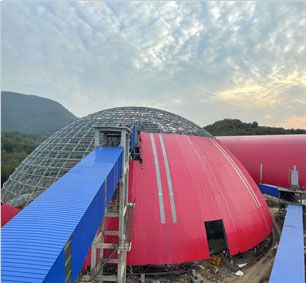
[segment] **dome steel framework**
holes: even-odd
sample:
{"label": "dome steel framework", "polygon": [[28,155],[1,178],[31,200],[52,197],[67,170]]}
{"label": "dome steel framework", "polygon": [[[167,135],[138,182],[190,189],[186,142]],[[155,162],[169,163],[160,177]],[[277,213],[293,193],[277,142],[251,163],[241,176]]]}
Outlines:
{"label": "dome steel framework", "polygon": [[170,133],[185,134],[199,136],[211,136],[210,134],[194,123],[180,116],[169,112],[151,108],[141,107],[118,107],[97,112],[79,119],[58,131],[51,136],[40,145],[20,164],[9,178],[4,184],[2,190],[2,200],[10,204],[15,207],[24,207],[44,191],[48,187],[77,163],[94,148],[94,126],[126,127],[134,123],[140,131],[156,133]]}

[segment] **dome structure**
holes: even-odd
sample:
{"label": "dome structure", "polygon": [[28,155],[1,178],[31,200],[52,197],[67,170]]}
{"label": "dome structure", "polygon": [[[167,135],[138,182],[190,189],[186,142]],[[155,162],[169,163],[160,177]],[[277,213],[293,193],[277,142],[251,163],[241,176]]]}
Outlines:
{"label": "dome structure", "polygon": [[[261,193],[252,178],[236,157],[227,149],[223,147],[215,138],[172,134],[155,134],[141,133],[141,151],[143,162],[130,161],[129,180],[129,192],[135,199],[135,207],[132,228],[132,248],[127,257],[127,264],[131,266],[148,265],[177,264],[208,259],[212,253],[227,249],[232,256],[242,253],[261,243],[272,232],[273,224],[268,207]],[[113,225],[110,230],[115,230],[114,217],[108,217],[109,225]]]}
{"label": "dome structure", "polygon": [[[131,249],[127,255],[127,265],[134,266],[177,264],[208,259],[211,254],[225,250],[232,256],[242,253],[262,243],[271,234],[273,223],[267,204],[251,176],[235,156],[212,136],[195,124],[179,116],[156,109],[136,107],[127,107],[105,110],[79,119],[51,136],[26,158],[3,186],[3,200],[15,207],[24,207],[94,149],[94,127],[122,127],[136,124],[139,131],[138,147],[140,158],[129,160],[128,194],[134,204],[126,237],[132,241]],[[80,210],[79,204],[83,202],[82,195],[86,196],[92,187],[84,176],[91,178],[91,173],[86,166],[83,176],[78,170],[73,182],[64,182],[66,175],[51,187],[47,192],[37,199],[38,201],[51,192],[54,197],[51,202],[57,202],[63,189],[70,184],[73,192],[79,191],[77,201],[72,201],[73,209]],[[118,231],[118,217],[106,215],[103,219],[105,236],[99,238],[106,245],[101,256],[103,260],[118,254],[113,250],[118,243],[118,236],[112,232]],[[103,186],[99,183],[100,194],[95,193],[97,204],[103,204]],[[119,203],[117,198],[113,196],[113,206]],[[23,210],[32,209],[36,202]],[[74,182],[79,182],[80,186],[77,190]],[[65,213],[60,215],[61,219],[67,217]],[[56,222],[60,227],[65,226],[60,222]],[[46,207],[39,204],[38,209]],[[59,189],[54,193],[56,184]],[[51,206],[45,209],[50,212]],[[68,197],[76,195],[72,192]],[[85,252],[89,251],[87,246]]]}
{"label": "dome structure", "polygon": [[94,131],[93,126],[116,126],[121,127],[128,126],[134,123],[140,131],[155,133],[170,133],[191,135],[198,136],[210,136],[210,134],[194,123],[182,117],[175,114],[157,109],[142,107],[118,107],[97,112],[79,119],[55,133],[46,140],[29,155],[14,172],[4,184],[2,190],[2,200],[15,207],[22,208],[28,204],[90,152],[94,147]]}

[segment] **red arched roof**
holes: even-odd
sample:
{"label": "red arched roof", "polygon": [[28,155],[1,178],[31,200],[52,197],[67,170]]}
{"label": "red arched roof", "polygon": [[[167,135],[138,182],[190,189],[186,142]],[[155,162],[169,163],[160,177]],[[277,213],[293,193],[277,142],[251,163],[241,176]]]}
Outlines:
{"label": "red arched roof", "polygon": [[273,184],[277,186],[290,187],[290,170],[292,170],[295,164],[299,174],[299,183],[301,187],[306,189],[306,135],[274,135],[272,136],[240,136],[218,137],[216,138],[233,153],[245,167],[254,179],[256,183],[260,182],[259,178],[260,166],[261,162],[263,165],[263,183]]}
{"label": "red arched roof", "polygon": [[[272,220],[266,203],[253,180],[246,170],[234,156],[220,145],[217,140],[206,137],[201,137],[170,134],[155,134],[141,133],[142,165],[137,161],[131,161],[129,180],[129,191],[135,198],[136,204],[134,214],[132,230],[132,248],[128,255],[128,265],[165,264],[172,264],[200,260],[209,258],[209,250],[204,221],[223,220],[230,254],[234,255],[252,248],[266,238],[272,230]],[[164,207],[164,224],[161,207],[161,199]],[[173,202],[175,207],[176,223],[174,223]],[[168,160],[168,171],[165,159],[165,152]],[[158,170],[160,174],[160,187],[157,175]],[[171,204],[171,191],[172,186],[173,200]]]}

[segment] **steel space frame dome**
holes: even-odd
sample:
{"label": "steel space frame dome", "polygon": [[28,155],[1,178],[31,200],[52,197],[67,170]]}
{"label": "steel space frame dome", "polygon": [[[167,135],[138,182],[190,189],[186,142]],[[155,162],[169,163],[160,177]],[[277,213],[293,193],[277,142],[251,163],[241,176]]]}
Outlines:
{"label": "steel space frame dome", "polygon": [[58,131],[51,136],[40,145],[22,162],[10,176],[8,180],[3,184],[2,193],[2,200],[15,207],[24,207],[39,195],[54,182],[68,171],[94,148],[94,131],[93,126],[100,125],[100,126],[123,127],[128,126],[135,123],[140,131],[155,133],[169,133],[184,134],[198,136],[211,136],[210,134],[194,123],[182,117],[172,113],[158,109],[143,107],[120,107],[105,110],[94,113],[79,119]]}

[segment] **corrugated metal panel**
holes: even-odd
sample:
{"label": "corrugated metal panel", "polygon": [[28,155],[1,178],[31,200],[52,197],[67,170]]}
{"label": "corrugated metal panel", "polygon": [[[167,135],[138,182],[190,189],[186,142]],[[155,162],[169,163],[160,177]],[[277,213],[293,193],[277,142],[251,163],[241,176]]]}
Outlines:
{"label": "corrugated metal panel", "polygon": [[65,254],[63,249],[60,254],[56,260],[52,267],[49,271],[46,277],[43,282],[65,282],[65,276],[66,272],[65,267]]}
{"label": "corrugated metal panel", "polygon": [[[178,263],[205,259],[209,259],[209,251],[204,221],[222,219],[224,224],[231,255],[246,251],[261,242],[271,233],[273,225],[270,213],[263,197],[258,188],[246,170],[235,157],[229,151],[225,149],[226,154],[218,148],[211,138],[169,134],[161,134],[167,154],[168,168],[167,170],[158,133],[153,135],[155,144],[160,173],[161,185],[163,189],[163,199],[165,215],[165,224],[161,224],[157,181],[155,163],[150,134],[141,133],[141,144],[143,163],[132,161],[130,166],[129,183],[130,193],[135,196],[136,204],[133,219],[132,248],[128,255],[128,265],[165,264]],[[170,175],[176,212],[177,223],[173,223],[169,185],[167,175],[168,169]]]}
{"label": "corrugated metal panel", "polygon": [[261,193],[269,195],[275,197],[279,198],[280,197],[280,193],[277,186],[270,185],[266,184],[259,184],[258,186],[261,192]]}
{"label": "corrugated metal panel", "polygon": [[64,256],[63,249],[68,240],[71,239],[72,245],[72,272],[73,282],[75,282],[96,231],[102,219],[105,210],[104,191],[104,183],[107,178],[112,179],[112,185],[108,185],[109,195],[114,192],[116,184],[122,174],[122,170],[114,169],[123,166],[118,164],[122,161],[123,148],[97,148],[81,161],[15,217],[2,229],[2,282],[64,282],[65,274],[63,266]]}
{"label": "corrugated metal panel", "polygon": [[133,125],[131,129],[130,147],[130,151],[133,152],[135,147],[137,143],[137,129],[136,125]]}
{"label": "corrugated metal panel", "polygon": [[306,135],[276,135],[274,136],[244,136],[222,137],[217,137],[217,139],[233,153],[245,167],[254,179],[256,183],[260,183],[260,164],[263,164],[263,178],[261,182],[285,187],[290,187],[290,170],[292,170],[294,165],[296,165],[299,175],[299,185],[306,189],[306,164],[305,160],[306,152]]}
{"label": "corrugated metal panel", "polygon": [[305,272],[304,249],[303,221],[303,207],[295,205],[289,205],[288,207],[278,248],[271,275],[269,282],[276,283],[280,282],[285,283],[297,282],[301,283],[305,282]]}

